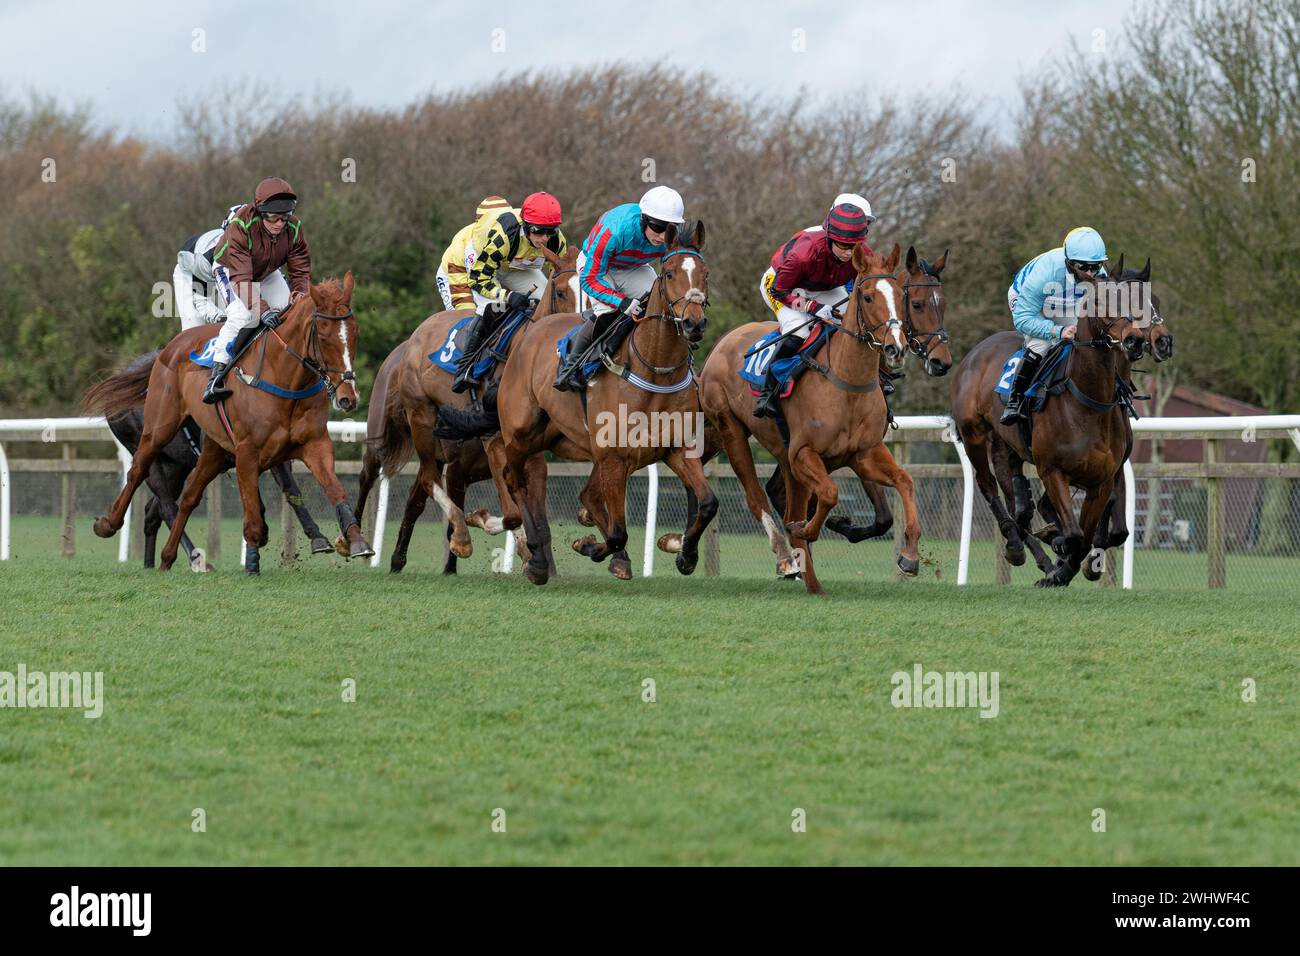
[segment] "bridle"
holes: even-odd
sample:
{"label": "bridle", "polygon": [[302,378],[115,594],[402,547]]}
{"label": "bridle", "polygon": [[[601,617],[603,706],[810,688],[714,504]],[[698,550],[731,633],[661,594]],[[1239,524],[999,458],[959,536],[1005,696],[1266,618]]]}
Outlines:
{"label": "bridle", "polygon": [[[560,283],[559,280],[562,275],[575,274],[577,270],[575,266],[565,269],[556,270],[552,272],[550,279],[549,311],[553,314],[558,311],[558,291]],[[532,321],[532,315],[528,318]]]}
{"label": "bridle", "polygon": [[[674,299],[668,300],[663,284],[663,278],[661,274],[656,279],[648,299],[653,300],[657,288],[661,300],[665,303],[663,312],[651,314],[647,313],[634,320],[633,332],[628,338],[629,351],[639,362],[657,374],[671,374],[690,362],[694,346],[689,343],[687,353],[681,361],[670,367],[657,366],[648,361],[640,352],[636,345],[636,328],[644,321],[652,320],[672,322],[675,334],[684,338],[686,334],[684,328],[686,306],[699,303],[706,312],[709,302],[707,289],[701,290],[693,287]],[[698,250],[686,248],[672,251],[663,256],[663,261],[678,255],[694,255],[702,267],[704,261]],[[676,307],[685,302],[679,313]],[[707,313],[702,320],[707,321]]]}
{"label": "bridle", "polygon": [[884,345],[875,339],[875,333],[881,329],[902,329],[902,321],[896,318],[887,319],[867,328],[863,319],[864,309],[863,300],[865,283],[872,280],[886,279],[898,282],[898,276],[893,273],[878,273],[858,277],[854,282],[853,297],[859,331],[855,332],[842,323],[828,325],[833,332],[841,332],[883,353]]}
{"label": "bridle", "polygon": [[[333,401],[337,390],[345,383],[351,383],[355,386],[355,373],[350,370],[332,368],[324,364],[315,319],[320,318],[341,322],[353,317],[353,310],[349,307],[345,314],[339,315],[332,315],[313,308],[306,356],[300,354],[287,344],[274,327],[269,330],[280,343],[284,350],[321,381]],[[340,374],[340,380],[335,384],[328,376],[332,374]]]}
{"label": "bridle", "polygon": [[[922,282],[912,281],[910,277],[904,281],[902,288],[905,305],[904,309],[906,338],[909,350],[923,361],[928,361],[934,349],[949,342],[949,336],[943,326],[943,316],[938,299],[938,289],[942,286],[941,282],[927,275],[927,281]],[[912,322],[912,310],[909,289],[927,287],[932,290],[929,294],[930,301],[939,324],[935,331],[921,332],[915,329]]]}

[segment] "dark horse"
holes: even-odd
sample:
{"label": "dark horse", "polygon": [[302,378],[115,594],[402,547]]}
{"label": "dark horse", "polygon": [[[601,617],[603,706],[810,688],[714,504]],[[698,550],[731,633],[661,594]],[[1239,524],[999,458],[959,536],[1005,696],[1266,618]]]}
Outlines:
{"label": "dark horse", "polygon": [[[164,522],[170,528],[177,514],[178,502],[186,479],[197,463],[202,440],[201,433],[188,419],[180,433],[161,449],[151,466],[145,480],[152,494],[145,507],[143,527],[144,535],[143,566],[151,569],[155,563],[157,533]],[[287,463],[281,463],[269,469],[293,509],[305,533],[311,541],[311,554],[334,552],[334,547],[323,535],[302,500],[302,495]],[[143,429],[143,401],[145,396],[142,391],[139,404],[115,415],[106,422],[118,442],[132,454],[136,452]],[[186,534],[182,533],[181,546],[194,571],[213,570],[214,566],[201,555]],[[136,357],[123,371],[129,373],[150,369],[158,354],[153,352]]]}
{"label": "dark horse", "polygon": [[[1114,279],[1079,278],[1081,284],[1088,285],[1092,304],[1080,310],[1074,347],[1068,360],[1064,392],[1050,399],[1030,424],[1031,450],[1019,428],[999,425],[1001,407],[993,390],[1006,362],[1024,340],[1018,333],[1000,332],[982,341],[960,363],[950,389],[953,420],[976,474],[976,479],[1006,541],[1005,558],[1013,565],[1023,565],[1034,505],[1021,469],[1026,461],[1036,464],[1047,500],[1041,510],[1057,519],[1053,548],[1061,558],[1036,585],[1042,587],[1065,586],[1073,579],[1114,509],[1116,481],[1133,442],[1127,410],[1118,401],[1117,383],[1137,345],[1132,338],[1136,320],[1124,306],[1118,315],[1100,307],[1103,302],[1127,300],[1111,294],[1130,282],[1147,283],[1150,275],[1150,261],[1140,273],[1124,272],[1122,255]],[[1086,491],[1080,519],[1076,520],[1071,498],[1072,485]],[[1087,576],[1094,579],[1099,573],[1091,561]]]}

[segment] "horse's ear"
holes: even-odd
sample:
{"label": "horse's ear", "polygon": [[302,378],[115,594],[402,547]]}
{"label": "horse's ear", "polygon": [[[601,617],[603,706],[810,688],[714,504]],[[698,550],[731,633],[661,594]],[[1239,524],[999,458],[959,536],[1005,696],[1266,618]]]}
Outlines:
{"label": "horse's ear", "polygon": [[543,256],[550,265],[554,271],[559,271],[564,267],[559,256],[546,245],[539,248]]}
{"label": "horse's ear", "polygon": [[902,254],[901,246],[896,242],[888,258],[885,263],[884,272],[893,272],[897,270],[898,264]]}
{"label": "horse's ear", "polygon": [[919,274],[920,268],[919,260],[914,246],[909,246],[905,262],[907,270],[910,274],[916,275]]}
{"label": "horse's ear", "polygon": [[869,256],[866,245],[859,242],[854,245],[852,259],[853,265],[857,273],[864,273],[868,271],[869,261]]}
{"label": "horse's ear", "polygon": [[1142,282],[1146,282],[1150,279],[1151,265],[1151,261],[1149,256],[1144,266],[1137,278]]}
{"label": "horse's ear", "polygon": [[311,283],[309,279],[309,292],[310,296],[318,308],[325,304],[322,300],[320,291],[321,287],[320,285],[313,283]]}
{"label": "horse's ear", "polygon": [[938,278],[942,272],[946,265],[946,258],[949,250],[945,249],[943,255],[933,263],[931,263],[928,271],[931,276]]}
{"label": "horse's ear", "polygon": [[702,220],[697,220],[695,226],[693,234],[693,246],[698,251],[703,251],[705,240],[705,227]]}
{"label": "horse's ear", "polygon": [[1114,278],[1122,278],[1124,271],[1124,254],[1121,252],[1114,274]]}
{"label": "horse's ear", "polygon": [[350,304],[354,288],[354,278],[353,274],[350,270],[345,273],[343,287],[344,297],[344,301]]}

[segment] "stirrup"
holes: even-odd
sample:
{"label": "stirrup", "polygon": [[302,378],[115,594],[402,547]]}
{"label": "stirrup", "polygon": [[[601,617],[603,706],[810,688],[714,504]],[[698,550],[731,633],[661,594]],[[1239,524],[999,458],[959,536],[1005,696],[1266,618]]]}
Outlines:
{"label": "stirrup", "polygon": [[233,395],[233,391],[224,383],[231,366],[227,363],[214,363],[211,376],[202,396],[202,401],[206,404],[212,405]]}
{"label": "stirrup", "polygon": [[1025,420],[1025,416],[1023,408],[1023,404],[1026,399],[1022,396],[1010,398],[998,424],[1009,426]]}

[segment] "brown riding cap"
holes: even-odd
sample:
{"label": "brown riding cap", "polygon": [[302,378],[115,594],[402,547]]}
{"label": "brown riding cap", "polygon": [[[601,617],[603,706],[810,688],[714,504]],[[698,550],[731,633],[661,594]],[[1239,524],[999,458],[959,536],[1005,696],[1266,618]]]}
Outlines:
{"label": "brown riding cap", "polygon": [[261,181],[256,188],[254,204],[259,212],[281,213],[292,211],[296,205],[297,197],[293,189],[286,180],[276,177],[270,177]]}

